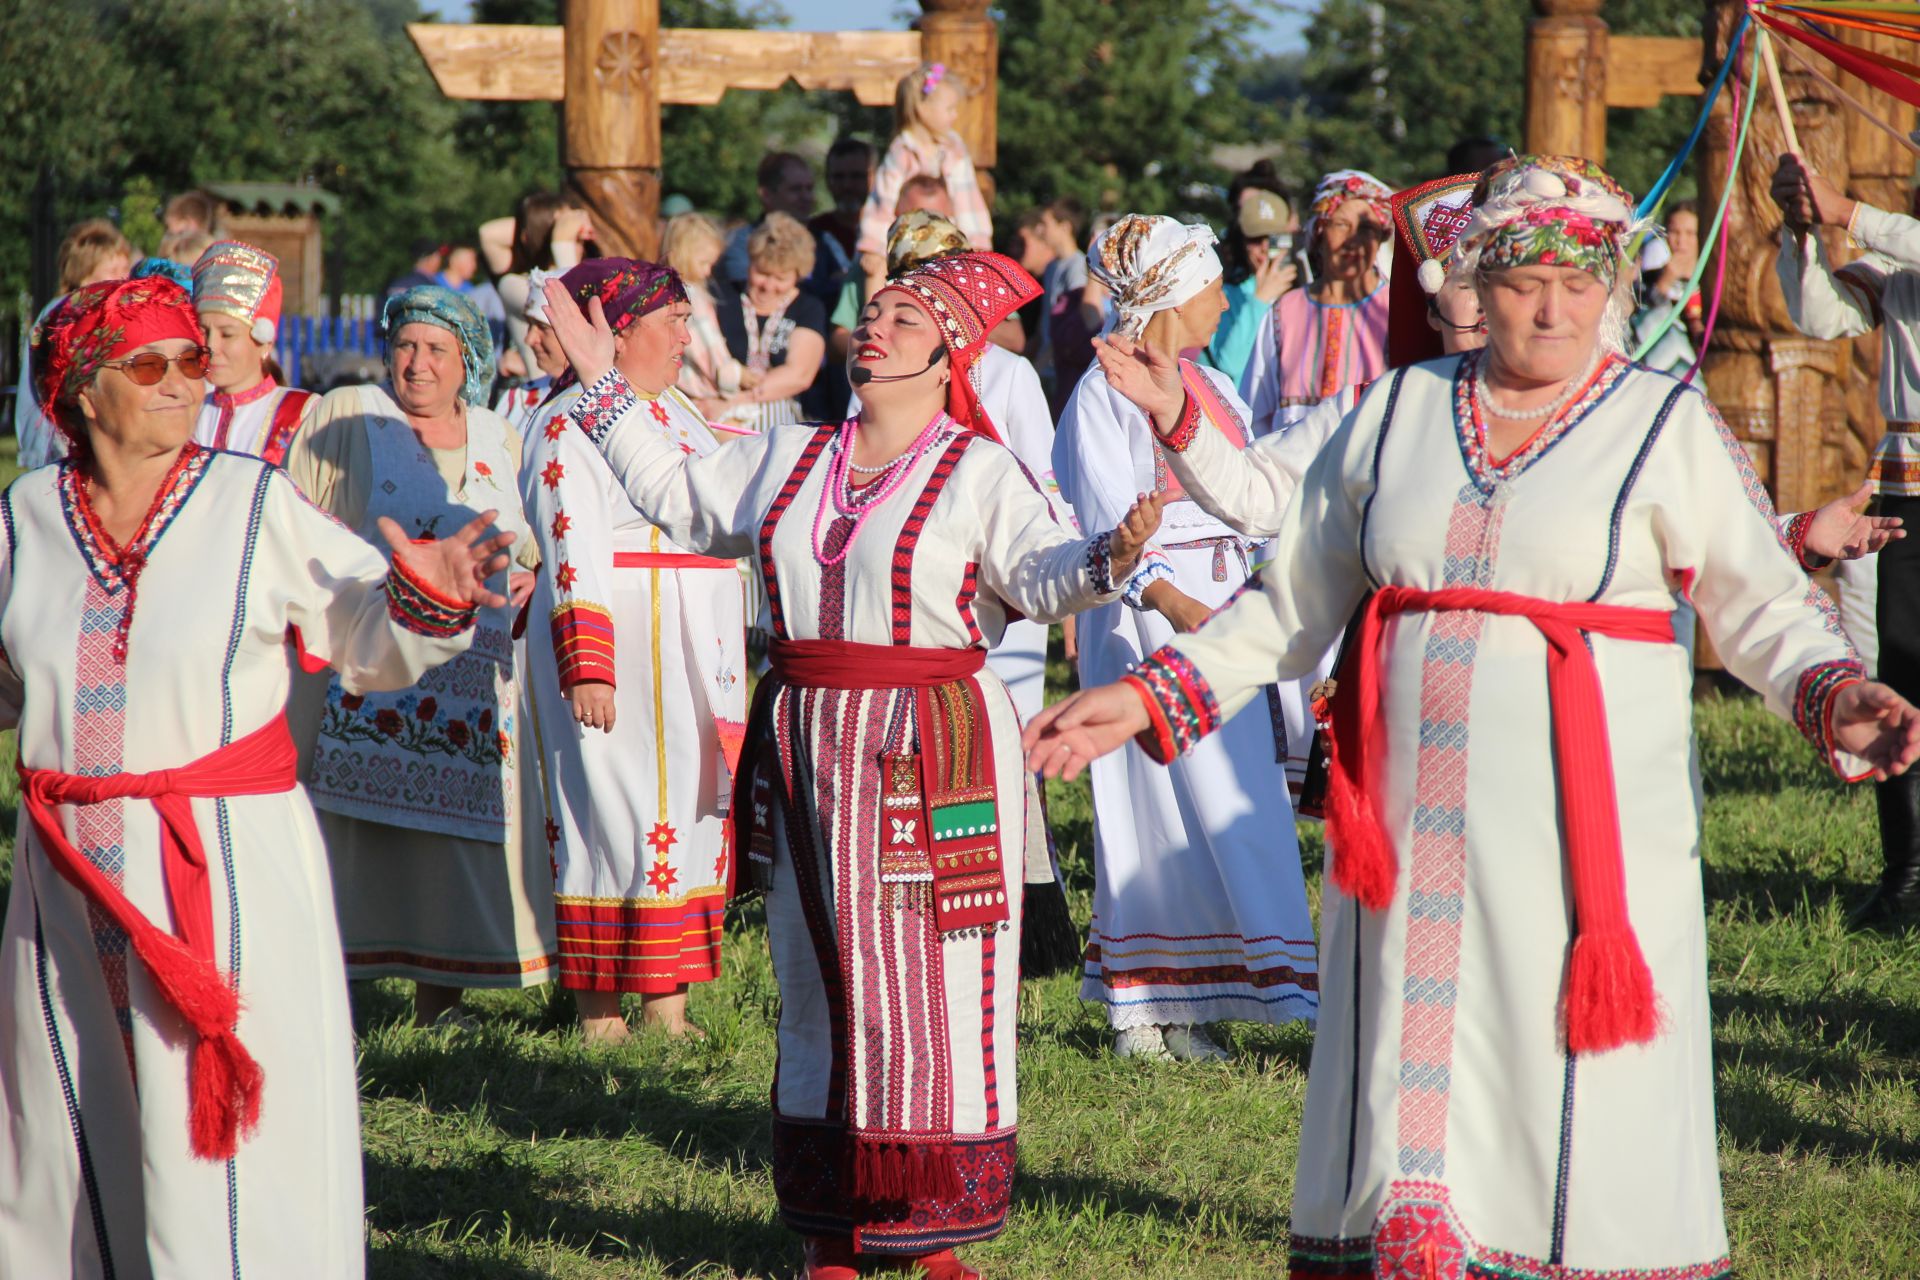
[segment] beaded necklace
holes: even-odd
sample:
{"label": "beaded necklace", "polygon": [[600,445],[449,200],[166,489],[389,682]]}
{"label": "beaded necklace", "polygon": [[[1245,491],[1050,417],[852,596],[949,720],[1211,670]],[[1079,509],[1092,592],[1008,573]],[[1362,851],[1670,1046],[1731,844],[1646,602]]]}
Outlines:
{"label": "beaded necklace", "polygon": [[[904,453],[880,468],[859,468],[863,473],[879,475],[855,494],[851,485],[853,433],[859,419],[847,418],[835,438],[834,452],[812,526],[812,542],[816,559],[824,568],[839,565],[847,558],[867,518],[905,483],[915,464],[951,421],[944,411],[936,415]],[[837,550],[829,554],[822,539],[822,520],[830,502],[840,518],[852,519],[852,528]]]}
{"label": "beaded necklace", "polygon": [[1559,414],[1585,387],[1604,357],[1602,349],[1597,346],[1583,371],[1568,381],[1560,394],[1544,405],[1529,409],[1511,408],[1494,403],[1490,387],[1478,366],[1473,375],[1478,385],[1478,401],[1482,410],[1493,417],[1509,420],[1551,419]]}

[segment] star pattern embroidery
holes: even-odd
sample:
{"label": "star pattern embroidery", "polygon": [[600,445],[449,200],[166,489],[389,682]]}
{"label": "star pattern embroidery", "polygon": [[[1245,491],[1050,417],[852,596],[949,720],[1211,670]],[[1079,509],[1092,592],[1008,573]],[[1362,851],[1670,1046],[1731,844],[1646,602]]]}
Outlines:
{"label": "star pattern embroidery", "polygon": [[564,538],[572,523],[571,519],[562,511],[557,511],[551,523],[551,535],[556,541]]}
{"label": "star pattern embroidery", "polygon": [[550,818],[545,822],[545,835],[550,850],[556,847],[561,833],[558,824]]}
{"label": "star pattern embroidery", "polygon": [[550,441],[558,440],[564,432],[564,419],[555,416],[546,423],[544,430],[546,439]]}
{"label": "star pattern embroidery", "polygon": [[544,484],[550,489],[555,489],[564,475],[564,467],[557,459],[548,462],[542,470],[541,477]]}
{"label": "star pattern embroidery", "polygon": [[669,425],[669,415],[664,400],[656,399],[650,403],[649,407],[651,415],[660,425],[665,426]]}
{"label": "star pattern embroidery", "polygon": [[723,881],[725,880],[728,856],[723,846],[722,852],[717,856],[714,869],[715,879]]}
{"label": "star pattern embroidery", "polygon": [[664,857],[677,841],[677,833],[671,825],[663,821],[655,824],[646,839],[655,849],[657,854]]}
{"label": "star pattern embroidery", "polygon": [[673,888],[678,875],[666,861],[657,861],[647,875],[648,883],[659,893],[667,893]]}
{"label": "star pattern embroidery", "polygon": [[558,567],[555,576],[558,587],[563,591],[569,591],[578,578],[578,572],[568,562],[562,561]]}

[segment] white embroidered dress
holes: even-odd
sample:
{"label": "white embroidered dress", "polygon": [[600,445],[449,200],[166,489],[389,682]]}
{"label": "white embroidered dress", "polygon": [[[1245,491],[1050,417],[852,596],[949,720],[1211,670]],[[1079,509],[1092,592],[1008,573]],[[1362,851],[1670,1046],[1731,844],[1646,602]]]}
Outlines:
{"label": "white embroidered dress", "polygon": [[[1268,694],[1200,745],[1193,757],[1161,768],[1134,744],[1095,762],[1091,774],[1095,819],[1095,897],[1081,996],[1105,1005],[1115,1029],[1239,1019],[1275,1023],[1313,1016],[1318,1000],[1315,949],[1284,767],[1277,699]],[[1086,612],[1078,623],[1081,686],[1113,682],[1174,636],[1171,624],[1139,601],[1147,584],[1162,577],[1206,606],[1221,606],[1248,580],[1258,547],[1184,497],[1167,502],[1160,530],[1127,588],[1126,598]],[[1056,473],[1082,528],[1112,528],[1142,492],[1170,492],[1166,463],[1145,415],[1111,388],[1097,364],[1083,376],[1061,418],[1055,448]],[[1232,449],[1246,438],[1244,408],[1223,374],[1188,364],[1184,376],[1206,378],[1223,423],[1200,426],[1215,448]]]}
{"label": "white embroidered dress", "polygon": [[[1015,1060],[1021,876],[1051,877],[1036,796],[1019,747],[1020,720],[1003,684],[986,669],[947,686],[976,689],[987,723],[969,722],[967,732],[990,746],[998,831],[990,849],[1007,893],[1003,925],[945,932],[935,927],[934,906],[907,881],[886,879],[894,844],[915,818],[889,817],[881,806],[882,756],[910,750],[916,688],[783,687],[769,706],[771,771],[782,780],[767,793],[770,943],[782,994],[774,1099],[774,1185],[786,1222],[800,1232],[852,1235],[861,1252],[919,1255],[998,1233],[1009,1205],[1016,1136]],[[778,644],[832,641],[956,654],[992,646],[1014,608],[1035,621],[1058,619],[1103,599],[1106,537],[1083,541],[1057,526],[1047,504],[1003,446],[947,424],[873,513],[842,561],[823,566],[815,540],[839,426],[794,425],[730,443],[703,458],[681,452],[657,433],[616,372],[587,390],[571,412],[601,449],[635,505],[679,546],[707,556],[752,556],[769,589],[762,624]],[[889,1148],[922,1188],[952,1180],[958,1195],[914,1194],[890,1203],[857,1195],[861,1157]],[[847,523],[828,503],[818,529],[831,548],[845,545]]]}
{"label": "white embroidered dress", "polygon": [[[325,851],[304,790],[191,801],[208,857],[216,964],[236,977],[242,1009],[236,1033],[265,1070],[259,1128],[228,1162],[195,1159],[188,1149],[188,1054],[177,1013],[162,1002],[123,933],[51,865],[30,823],[22,821],[0,959],[0,1272],[10,1277],[361,1276],[364,1264],[359,1118],[347,997]],[[69,467],[42,469],[17,480],[0,500],[1,723],[18,726],[22,760],[31,767],[100,775],[181,767],[270,723],[288,700],[288,630],[355,689],[398,688],[466,649],[472,634],[418,635],[390,613],[386,563],[371,547],[310,506],[283,474],[252,459],[202,450],[181,469],[140,547],[146,552],[123,665],[111,648],[132,594],[79,513]],[[159,927],[170,928],[155,806],[132,799],[59,808],[69,838]]]}
{"label": "white embroidered dress", "polygon": [[[1400,869],[1387,909],[1363,913],[1330,882],[1323,897],[1323,990],[1292,1216],[1294,1273],[1345,1277],[1706,1280],[1729,1275],[1716,1157],[1699,840],[1700,793],[1690,725],[1691,669],[1680,646],[1588,636],[1602,685],[1618,803],[1628,908],[1667,1020],[1652,1043],[1569,1058],[1558,1025],[1571,921],[1546,678],[1547,644],[1526,618],[1416,611],[1385,623],[1381,664],[1383,757],[1370,791]],[[1729,667],[1824,748],[1829,694],[1859,669],[1821,597],[1785,549],[1747,455],[1697,390],[1615,359],[1554,427],[1496,466],[1484,453],[1455,357],[1393,372],[1374,386],[1312,464],[1283,522],[1263,585],[1141,667],[1179,747],[1319,656],[1371,586],[1468,587],[1666,611],[1685,588]]]}
{"label": "white embroidered dress", "polygon": [[[524,496],[543,562],[529,615],[527,685],[537,723],[556,876],[555,912],[561,984],[575,989],[664,993],[718,976],[728,872],[724,822],[745,725],[746,679],[742,585],[736,561],[689,554],[643,519],[596,448],[565,416],[579,395],[574,389],[549,404],[532,428]],[[683,394],[671,389],[647,403],[641,423],[688,456],[705,456],[719,447],[700,413]],[[564,691],[589,680],[613,685],[616,717],[611,733],[577,724]]]}
{"label": "white embroidered dress", "polygon": [[[509,606],[481,610],[471,650],[407,690],[362,698],[332,680],[321,708],[308,782],[327,837],[350,972],[356,978],[395,977],[467,987],[519,987],[549,980],[554,956],[550,861],[521,798],[519,711]],[[290,454],[289,471],[317,500],[372,542],[380,515],[391,516],[413,537],[445,537],[485,510],[496,510],[495,528],[516,533],[515,554],[524,556],[530,541],[517,487],[521,442],[503,418],[484,408],[468,406],[465,450],[425,449],[387,388],[361,385],[330,392]],[[508,576],[503,570],[490,585],[505,596]]]}
{"label": "white embroidered dress", "polygon": [[203,446],[259,457],[280,466],[298,430],[311,418],[320,398],[307,390],[279,386],[270,376],[248,391],[233,395],[213,390],[208,392],[196,421],[194,440]]}

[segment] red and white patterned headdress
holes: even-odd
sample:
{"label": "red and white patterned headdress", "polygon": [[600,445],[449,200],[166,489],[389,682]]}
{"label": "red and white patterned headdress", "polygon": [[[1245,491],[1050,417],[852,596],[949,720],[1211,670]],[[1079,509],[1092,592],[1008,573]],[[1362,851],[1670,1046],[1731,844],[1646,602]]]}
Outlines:
{"label": "red and white patterned headdress", "polygon": [[880,292],[901,292],[932,318],[952,361],[948,413],[962,426],[997,440],[1001,438],[976,396],[970,375],[994,327],[1044,292],[1038,282],[1011,258],[993,252],[969,252],[928,260],[890,281]]}

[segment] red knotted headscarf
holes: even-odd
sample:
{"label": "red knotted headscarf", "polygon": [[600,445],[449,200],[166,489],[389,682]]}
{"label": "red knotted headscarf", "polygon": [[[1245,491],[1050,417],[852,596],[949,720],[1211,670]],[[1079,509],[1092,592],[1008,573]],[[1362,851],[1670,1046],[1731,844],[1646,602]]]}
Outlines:
{"label": "red knotted headscarf", "polygon": [[992,252],[965,252],[926,261],[890,281],[880,292],[901,291],[933,319],[952,362],[947,411],[958,424],[997,441],[1002,439],[979,402],[971,375],[994,327],[1044,292],[1038,282],[1010,257]]}
{"label": "red knotted headscarf", "polygon": [[105,364],[147,344],[181,337],[203,345],[204,336],[189,292],[167,278],[156,276],[139,279],[107,281],[81,287],[64,298],[34,330],[31,351],[33,386],[41,405],[74,447],[83,447],[87,431],[77,397]]}

